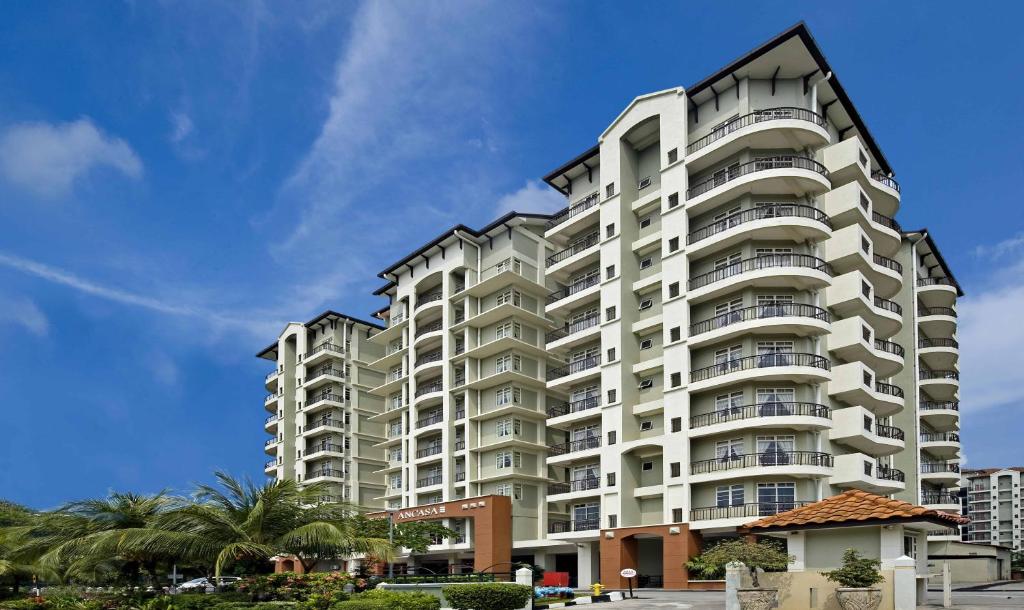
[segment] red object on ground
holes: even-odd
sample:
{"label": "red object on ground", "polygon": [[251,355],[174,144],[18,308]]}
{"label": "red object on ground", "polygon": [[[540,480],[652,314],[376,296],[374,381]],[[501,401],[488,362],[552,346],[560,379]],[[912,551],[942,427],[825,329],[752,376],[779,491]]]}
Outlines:
{"label": "red object on ground", "polygon": [[569,580],[570,574],[567,572],[544,572],[542,579],[542,586],[548,586],[565,587],[569,586]]}

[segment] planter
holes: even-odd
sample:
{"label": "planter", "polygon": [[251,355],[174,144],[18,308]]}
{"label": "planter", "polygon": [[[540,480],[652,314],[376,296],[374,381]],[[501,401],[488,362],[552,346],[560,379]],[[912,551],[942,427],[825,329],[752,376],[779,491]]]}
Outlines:
{"label": "planter", "polygon": [[778,607],[778,589],[741,588],[737,590],[737,596],[741,610],[769,610]]}
{"label": "planter", "polygon": [[879,606],[882,600],[882,593],[880,589],[870,588],[845,588],[841,587],[836,590],[836,594],[839,604],[843,610],[876,610]]}

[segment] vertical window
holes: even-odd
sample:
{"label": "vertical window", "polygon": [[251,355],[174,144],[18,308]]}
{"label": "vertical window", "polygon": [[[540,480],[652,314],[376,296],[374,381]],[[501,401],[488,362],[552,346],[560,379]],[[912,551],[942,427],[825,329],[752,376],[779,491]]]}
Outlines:
{"label": "vertical window", "polygon": [[731,485],[718,486],[716,489],[716,507],[723,508],[733,506],[742,506],[744,503],[744,489],[742,484],[735,484]]}

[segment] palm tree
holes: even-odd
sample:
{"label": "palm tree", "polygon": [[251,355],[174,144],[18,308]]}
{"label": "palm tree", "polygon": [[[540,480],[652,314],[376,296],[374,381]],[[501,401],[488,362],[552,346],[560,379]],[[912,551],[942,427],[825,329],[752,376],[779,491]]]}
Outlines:
{"label": "palm tree", "polygon": [[115,552],[122,554],[142,553],[212,563],[218,578],[226,566],[238,561],[266,561],[279,554],[295,555],[310,572],[320,558],[359,553],[388,558],[393,552],[386,539],[365,537],[354,526],[353,511],[349,507],[319,501],[328,491],[320,484],[301,486],[291,480],[275,480],[259,486],[247,479],[238,480],[223,472],[216,472],[219,487],[200,485],[190,499],[178,499],[170,510],[157,514],[147,527],[121,530]]}

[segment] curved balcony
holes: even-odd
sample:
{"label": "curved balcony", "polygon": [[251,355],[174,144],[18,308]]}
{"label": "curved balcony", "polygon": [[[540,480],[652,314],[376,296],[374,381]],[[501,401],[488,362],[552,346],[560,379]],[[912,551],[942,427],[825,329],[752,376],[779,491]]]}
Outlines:
{"label": "curved balcony", "polygon": [[949,512],[954,511],[960,511],[962,507],[960,496],[953,493],[939,492],[937,493],[922,493],[921,500],[921,504],[928,508]]}
{"label": "curved balcony", "polygon": [[830,380],[830,359],[815,354],[803,353],[772,353],[738,358],[691,371],[690,376],[690,391],[694,392],[707,390],[746,381],[787,381],[793,383],[821,383]]}
{"label": "curved balcony", "polygon": [[[598,490],[600,487],[600,479],[595,476],[566,482],[561,482],[548,484],[548,496]],[[553,501],[549,496],[549,501]]]}
{"label": "curved balcony", "polygon": [[601,317],[600,313],[595,313],[573,322],[565,324],[562,328],[557,329],[546,334],[545,340],[549,350],[574,346],[592,339],[598,332]]}
{"label": "curved balcony", "polygon": [[766,402],[766,403],[737,406],[708,413],[692,416],[690,420],[690,438],[706,436],[739,430],[762,428],[813,429],[822,429],[831,427],[832,412],[830,408],[820,404],[804,402]]}
{"label": "curved balcony", "polygon": [[276,455],[277,451],[278,445],[281,441],[275,437],[267,440],[264,447],[265,453],[269,455]]}
{"label": "curved balcony", "polygon": [[427,368],[439,366],[443,365],[443,351],[440,347],[436,349],[418,356],[414,363],[414,374],[415,374]]}
{"label": "curved balcony", "polygon": [[696,508],[690,509],[690,521],[716,521],[737,519],[742,520],[736,525],[741,525],[759,517],[770,516],[810,504],[810,501],[783,501],[779,502],[760,502]]}
{"label": "curved balcony", "polygon": [[880,213],[876,211],[871,211],[871,223],[869,226],[869,233],[876,250],[882,251],[890,255],[894,255],[899,249],[902,238],[902,228],[898,221],[894,218]]}
{"label": "curved balcony", "polygon": [[827,453],[811,451],[779,451],[771,452],[725,455],[715,458],[691,462],[690,468],[691,476],[691,483],[755,476],[770,473],[771,475],[817,477],[830,475],[834,463],[833,456]]}
{"label": "curved balcony", "polygon": [[902,389],[897,386],[877,381],[874,371],[858,360],[835,366],[832,371],[832,380],[829,385],[828,390],[830,396],[849,405],[859,405],[869,410],[877,417],[886,417],[899,412],[904,408],[904,394]]}
{"label": "curved balcony", "polygon": [[344,356],[344,351],[343,347],[329,342],[325,342],[307,350],[303,363],[308,367],[316,363],[329,358],[340,358]]}
{"label": "curved balcony", "polygon": [[546,312],[550,313],[556,311],[594,300],[600,295],[596,288],[600,283],[600,274],[594,274],[583,280],[577,281],[571,284],[562,286],[556,291],[549,293],[546,299]]}
{"label": "curved balcony", "polygon": [[581,419],[601,416],[598,408],[601,404],[601,397],[599,393],[586,397],[554,405],[547,409],[547,415],[549,419],[547,425],[551,427],[563,427]]}
{"label": "curved balcony", "polygon": [[345,474],[343,470],[339,469],[322,468],[308,473],[306,477],[306,482],[315,482],[316,480],[323,479],[342,480],[345,478]]}
{"label": "curved balcony", "polygon": [[419,449],[415,452],[415,458],[419,459],[441,454],[444,451],[440,443]]}
{"label": "curved balcony", "polygon": [[570,273],[592,264],[597,261],[599,254],[598,244],[600,240],[600,234],[596,231],[582,238],[574,240],[568,247],[551,255],[546,258],[547,268],[545,273],[550,274],[556,273]]}
{"label": "curved balcony", "polygon": [[279,421],[281,417],[277,415],[271,415],[265,419],[265,430],[272,433],[276,433]]}
{"label": "curved balcony", "polygon": [[428,427],[440,423],[444,421],[443,413],[437,412],[416,420],[415,427],[417,429]]}
{"label": "curved balcony", "polygon": [[959,375],[958,371],[952,370],[937,370],[919,369],[919,385],[922,390],[926,391],[929,396],[939,401],[950,400],[954,399],[959,388]]}
{"label": "curved balcony", "polygon": [[955,401],[926,401],[919,404],[919,414],[931,427],[946,430],[953,429],[958,426],[959,418],[959,402]]}
{"label": "curved balcony", "polygon": [[440,318],[431,322],[423,324],[417,324],[413,343],[414,347],[420,347],[425,343],[435,338],[440,338],[443,332],[443,322]]}
{"label": "curved balcony", "polygon": [[929,277],[927,278],[918,278],[916,283],[918,300],[926,307],[953,307],[959,294],[959,288],[958,284],[949,278],[941,277]]}
{"label": "curved balcony", "polygon": [[601,362],[600,356],[595,356],[568,363],[568,364],[548,370],[546,376],[549,386],[571,384],[599,374],[599,366]]}
{"label": "curved balcony", "polygon": [[889,295],[894,295],[899,291],[902,284],[902,265],[896,260],[877,254],[872,254],[872,263],[874,272],[871,277],[872,282],[875,286],[877,292]]}
{"label": "curved balcony", "polygon": [[728,168],[692,185],[686,192],[687,208],[693,213],[701,213],[747,193],[758,195],[794,195],[817,194],[825,192],[831,188],[828,170],[815,160],[795,155],[781,155],[760,159]]}
{"label": "curved balcony", "polygon": [[952,338],[955,333],[957,325],[957,311],[950,307],[918,307],[918,322],[920,329],[925,336],[936,338]]}
{"label": "curved balcony", "polygon": [[280,374],[276,369],[265,376],[265,389],[273,393],[277,391],[278,382]]}
{"label": "curved balcony", "polygon": [[328,389],[319,392],[308,394],[303,411],[309,413],[325,408],[336,407],[343,407],[345,402],[344,396]]}
{"label": "curved balcony", "polygon": [[764,255],[746,259],[693,277],[687,281],[690,302],[704,301],[734,290],[739,283],[744,286],[763,287],[795,288],[800,290],[821,288],[830,284],[833,273],[831,266],[823,260],[813,256],[793,253]]}
{"label": "curved balcony", "polygon": [[417,383],[416,389],[414,393],[414,402],[424,407],[426,404],[443,398],[444,385],[442,378],[437,378],[432,380],[421,383]]}
{"label": "curved balcony", "polygon": [[323,418],[308,422],[302,433],[303,436],[310,435],[314,435],[329,432],[344,432],[344,422],[340,417],[337,419],[327,418]]}
{"label": "curved balcony", "polygon": [[951,458],[955,458],[959,453],[961,446],[959,434],[955,432],[924,432],[920,434],[920,448],[937,457],[946,459]]}
{"label": "curved balcony", "polygon": [[827,122],[824,116],[805,108],[793,107],[777,107],[759,110],[736,118],[718,126],[710,133],[688,145],[686,149],[686,161],[688,169],[692,172],[712,166],[744,149],[797,149],[816,148],[829,143],[830,138],[826,128]]}
{"label": "curved balcony", "polygon": [[960,477],[960,467],[958,463],[952,462],[922,462],[920,465],[920,478],[940,485],[948,486],[958,484]]}
{"label": "curved balcony", "polygon": [[782,203],[766,205],[738,212],[694,230],[687,235],[687,252],[690,257],[705,256],[710,252],[730,247],[747,240],[784,241],[794,241],[798,242],[825,239],[833,228],[827,214],[817,208],[801,204]]}
{"label": "curved balcony", "polygon": [[545,231],[546,235],[550,234],[556,227],[561,231],[569,228],[585,218],[591,216],[590,212],[594,212],[600,202],[599,193],[595,191],[578,200],[569,206],[553,214],[546,224]]}
{"label": "curved balcony", "polygon": [[555,458],[563,457],[567,459],[561,461],[568,461],[596,455],[601,445],[601,436],[587,436],[587,437],[563,443],[548,446],[548,460],[550,464]]}
{"label": "curved balcony", "polygon": [[905,473],[900,470],[879,464],[874,458],[863,453],[852,453],[836,457],[835,464],[835,472],[829,482],[833,485],[841,487],[858,489],[874,493],[888,494],[905,489]]}
{"label": "curved balcony", "polygon": [[947,338],[941,338],[935,339],[921,336],[918,341],[918,355],[928,368],[935,370],[953,369],[959,357],[959,345],[957,339]]}
{"label": "curved balcony", "polygon": [[873,357],[869,363],[874,369],[878,375],[885,377],[892,376],[904,368],[905,349],[897,343],[891,341],[879,339],[875,339],[873,344],[874,350]]}
{"label": "curved balcony", "polygon": [[345,379],[345,372],[340,368],[335,367],[330,364],[328,364],[307,372],[305,381],[303,385],[307,391],[322,385],[330,383],[343,383]]}
{"label": "curved balcony", "polygon": [[276,460],[271,460],[265,463],[265,469],[264,467],[265,472],[269,471],[276,470],[278,466],[277,460],[275,459]]}
{"label": "curved balcony", "polygon": [[870,182],[872,199],[876,207],[882,208],[887,213],[894,214],[898,208],[900,200],[900,188],[898,183],[891,177],[877,171],[872,173]]}
{"label": "curved balcony", "polygon": [[691,325],[689,331],[691,347],[711,342],[717,342],[750,332],[756,332],[760,334],[780,334],[804,336],[826,333],[832,320],[830,312],[822,308],[801,303],[773,302],[742,308],[706,319]]}

